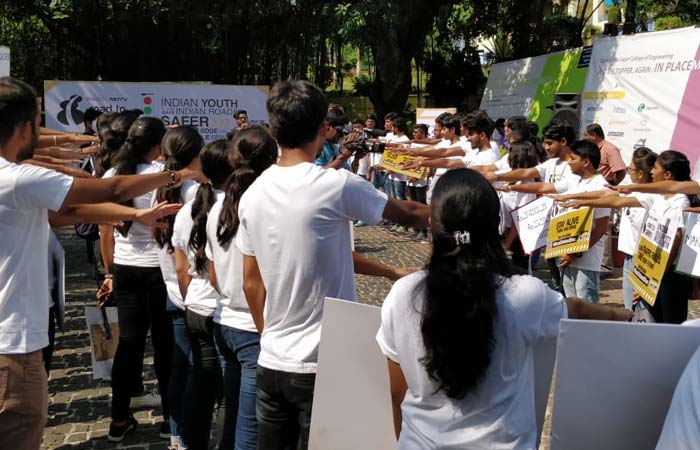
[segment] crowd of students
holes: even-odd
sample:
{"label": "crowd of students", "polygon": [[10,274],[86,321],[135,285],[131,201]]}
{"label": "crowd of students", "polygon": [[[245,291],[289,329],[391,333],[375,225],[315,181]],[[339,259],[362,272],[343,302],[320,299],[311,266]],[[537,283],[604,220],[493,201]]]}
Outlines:
{"label": "crowd of students", "polygon": [[[555,338],[561,318],[630,320],[631,310],[598,305],[600,273],[611,208],[623,208],[620,240],[626,253],[633,253],[644,223],[644,208],[681,216],[700,193],[700,185],[690,180],[690,164],[682,153],[636,149],[630,168],[630,184],[622,180],[619,151],[606,141],[601,127],[591,125],[582,141],[569,123],[555,121],[544,128],[541,142],[532,124],[520,117],[509,118],[495,134],[496,123],[481,110],[463,116],[444,114],[436,118],[433,138],[425,126],[416,126],[410,139],[405,119],[390,113],[385,119],[387,149],[414,157],[405,168],[431,170],[428,179],[410,178],[380,168],[380,154],[359,152],[351,145],[364,128],[375,129],[376,117],[355,122],[355,132],[340,138],[347,120],[341,107],[329,106],[320,89],[302,80],[276,83],[267,99],[270,127],[241,126],[227,139],[205,144],[196,129],[184,126],[167,129],[162,121],[133,112],[100,115],[96,121],[98,148],[94,149],[94,177],[75,172],[60,161],[85,155],[57,149],[42,152],[35,91],[20,80],[1,78],[0,89],[0,230],[5,238],[0,248],[0,448],[39,449],[46,417],[47,385],[42,349],[49,347],[49,227],[82,222],[100,223],[100,243],[105,275],[97,294],[101,305],[116,304],[121,332],[112,370],[112,418],[108,439],[118,443],[139,424],[130,412],[133,399],[143,397],[143,356],[149,329],[164,421],[160,432],[174,450],[209,449],[213,411],[218,449],[307,449],[325,297],[356,301],[355,273],[383,276],[396,282],[384,303],[377,343],[387,358],[398,448],[535,448],[537,440],[534,410],[532,348],[538,341]],[[537,263],[538,254],[524,255],[509,213],[540,195],[552,195],[562,208],[590,205],[596,209],[590,249],[582,254],[563,255],[550,265],[553,288],[524,272]],[[400,234],[411,228],[415,238],[429,237],[433,248],[427,266],[418,272],[390,267],[353,252],[352,227],[383,222]],[[680,323],[686,319],[690,281],[669,267],[651,314],[660,322]],[[53,134],[42,145],[88,142],[95,139]],[[641,301],[626,287],[625,306]],[[693,428],[687,421],[673,427]]]}

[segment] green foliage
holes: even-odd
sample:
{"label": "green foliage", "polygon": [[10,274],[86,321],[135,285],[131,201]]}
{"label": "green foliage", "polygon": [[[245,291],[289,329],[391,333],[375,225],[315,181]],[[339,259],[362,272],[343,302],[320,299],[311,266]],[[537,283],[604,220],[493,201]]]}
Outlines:
{"label": "green foliage", "polygon": [[655,22],[655,30],[658,31],[667,30],[685,27],[690,25],[678,16],[666,16],[664,17],[658,17]]}
{"label": "green foliage", "polygon": [[490,44],[484,43],[483,45],[490,53],[486,56],[491,63],[495,63],[512,59],[513,55],[513,47],[509,35],[502,31],[499,31],[491,40]]}
{"label": "green foliage", "polygon": [[610,23],[614,24],[618,24],[622,22],[622,15],[620,7],[617,5],[613,5],[608,8],[607,15],[607,22]]}

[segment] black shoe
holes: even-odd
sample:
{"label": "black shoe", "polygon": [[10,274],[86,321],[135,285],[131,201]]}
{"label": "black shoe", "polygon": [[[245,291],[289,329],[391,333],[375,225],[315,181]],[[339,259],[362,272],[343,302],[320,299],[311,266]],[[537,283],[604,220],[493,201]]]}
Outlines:
{"label": "black shoe", "polygon": [[159,434],[160,438],[165,439],[170,439],[171,435],[171,431],[169,419],[166,419],[161,425]]}
{"label": "black shoe", "polygon": [[116,426],[114,421],[110,425],[108,439],[111,442],[121,442],[128,433],[132,431],[137,427],[138,423],[134,417],[130,415],[126,423],[122,425]]}

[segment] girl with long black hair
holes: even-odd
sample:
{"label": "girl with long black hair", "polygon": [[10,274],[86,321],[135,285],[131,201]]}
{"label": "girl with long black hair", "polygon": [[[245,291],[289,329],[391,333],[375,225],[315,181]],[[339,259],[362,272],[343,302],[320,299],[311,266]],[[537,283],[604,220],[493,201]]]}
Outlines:
{"label": "girl with long black hair", "polygon": [[[239,228],[238,205],[243,194],[262,172],[276,162],[278,150],[276,143],[267,130],[258,127],[238,131],[230,146],[230,160],[234,170],[225,186],[225,191],[216,191],[217,200],[210,212],[206,227],[207,241],[207,255],[212,264],[210,273],[222,296],[214,316],[215,328],[215,338],[224,380],[225,426],[221,448],[240,450],[256,450],[257,441],[256,398],[256,379],[257,361],[260,349],[260,337],[252,317],[243,291],[242,280],[243,255],[233,241]],[[226,439],[235,438],[235,442]]]}
{"label": "girl with long black hair", "polygon": [[486,448],[535,449],[537,440],[533,390],[532,348],[538,341],[556,338],[560,319],[568,317],[629,320],[631,312],[564,298],[535,277],[514,275],[502,247],[498,230],[500,204],[496,192],[483,176],[469,169],[456,169],[443,174],[433,192],[431,224],[433,251],[426,269],[407,276],[396,282],[382,306],[382,323],[376,339],[388,360],[395,426],[399,449],[450,448]]}
{"label": "girl with long black hair", "polygon": [[[113,291],[117,303],[120,332],[119,341],[112,368],[112,420],[108,437],[110,441],[119,442],[138,424],[129,411],[131,397],[139,394],[143,389],[141,377],[147,333],[150,327],[154,353],[154,364],[160,392],[167,393],[172,349],[172,325],[166,310],[166,288],[160,271],[156,243],[153,239],[151,229],[139,223],[127,221],[114,232],[112,226],[100,226],[102,236],[114,236],[113,252],[102,253],[107,276],[100,291],[107,292]],[[165,133],[164,124],[157,118],[143,117],[134,121],[129,130],[127,138],[112,160],[112,167],[104,174],[104,178],[121,175],[156,173],[163,171],[163,165],[154,161],[159,157],[161,141]],[[136,208],[150,208],[153,204],[154,191],[125,203]],[[169,418],[167,395],[161,395],[161,404],[165,421]],[[169,437],[168,426],[164,424],[162,431],[163,437]]]}
{"label": "girl with long black hair", "polygon": [[202,171],[209,182],[200,184],[194,199],[186,203],[176,216],[173,230],[172,243],[175,249],[175,264],[180,292],[186,308],[185,321],[191,349],[191,364],[185,385],[182,436],[185,446],[190,450],[204,450],[208,449],[212,413],[221,387],[221,373],[214,338],[214,314],[219,303],[219,294],[210,282],[208,264],[205,252],[206,240],[206,223],[209,212],[216,199],[216,189],[222,189],[232,171],[228,156],[228,141],[220,140],[206,144],[199,157]]}
{"label": "girl with long black hair", "polygon": [[683,212],[686,208],[699,206],[698,198],[691,189],[685,189],[686,186],[699,186],[696,182],[690,180],[690,162],[684,154],[673,150],[667,150],[658,155],[651,172],[653,183],[642,183],[618,186],[611,186],[611,188],[621,193],[639,192],[650,193],[663,193],[663,195],[639,196],[610,196],[594,199],[571,200],[563,204],[568,207],[577,207],[581,206],[626,208],[645,208],[657,217],[669,220],[669,235],[673,232],[671,227],[675,227],[675,239],[669,258],[654,304],[648,308],[656,322],[679,324],[687,320],[688,302],[693,284],[688,276],[675,271],[675,263],[682,239],[682,230],[684,226]]}
{"label": "girl with long black hair", "polygon": [[[173,348],[169,392],[161,394],[169,396],[170,414],[171,447],[182,446],[182,435],[184,394],[189,367],[190,353],[190,345],[186,330],[185,319],[185,304],[179,288],[175,267],[174,248],[172,244],[173,228],[175,218],[172,216],[165,219],[163,228],[154,229],[154,237],[159,247],[159,263],[168,294],[167,308],[171,316],[173,331]],[[195,128],[187,126],[181,126],[167,131],[162,142],[162,152],[165,159],[165,170],[179,170],[185,168],[200,170],[199,155],[204,145],[203,139]],[[178,187],[161,188],[156,191],[156,200],[160,202],[165,201],[184,204],[194,199],[199,185],[195,180],[189,180]]]}

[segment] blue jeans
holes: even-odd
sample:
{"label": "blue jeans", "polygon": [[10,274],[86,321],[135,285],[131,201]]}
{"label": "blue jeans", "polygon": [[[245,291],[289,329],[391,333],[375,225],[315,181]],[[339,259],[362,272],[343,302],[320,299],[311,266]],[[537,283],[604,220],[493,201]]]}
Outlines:
{"label": "blue jeans", "polygon": [[600,272],[575,268],[569,266],[562,270],[562,283],[566,297],[575,297],[580,298],[590,303],[598,303],[599,299],[599,281]]}
{"label": "blue jeans", "polygon": [[386,176],[386,172],[383,172],[376,169],[373,169],[371,176],[371,181],[375,188],[382,190],[384,189],[385,182]]}
{"label": "blue jeans", "polygon": [[393,197],[400,200],[406,200],[406,185],[407,185],[406,181],[394,180],[389,180],[393,185],[392,192],[393,190]]}
{"label": "blue jeans", "polygon": [[256,416],[256,380],[257,362],[260,349],[260,337],[259,333],[240,330],[223,325],[215,324],[214,335],[221,366],[223,373],[224,402],[226,414],[224,421],[224,427],[219,446],[219,450],[256,450],[258,431],[258,424]]}
{"label": "blue jeans", "polygon": [[622,282],[623,298],[624,304],[626,308],[632,310],[632,307],[634,290],[632,286],[628,280],[628,275],[632,268],[632,261],[633,257],[630,255],[626,255],[624,262],[622,276]]}
{"label": "blue jeans", "polygon": [[[161,395],[168,395],[170,402],[171,413],[170,418],[171,436],[182,436],[182,425],[184,398],[184,394],[190,363],[191,365],[190,343],[187,335],[185,321],[185,312],[174,307],[174,310],[168,308],[172,318],[174,340],[169,389],[169,393],[161,393]],[[168,301],[168,305],[172,304]]]}

